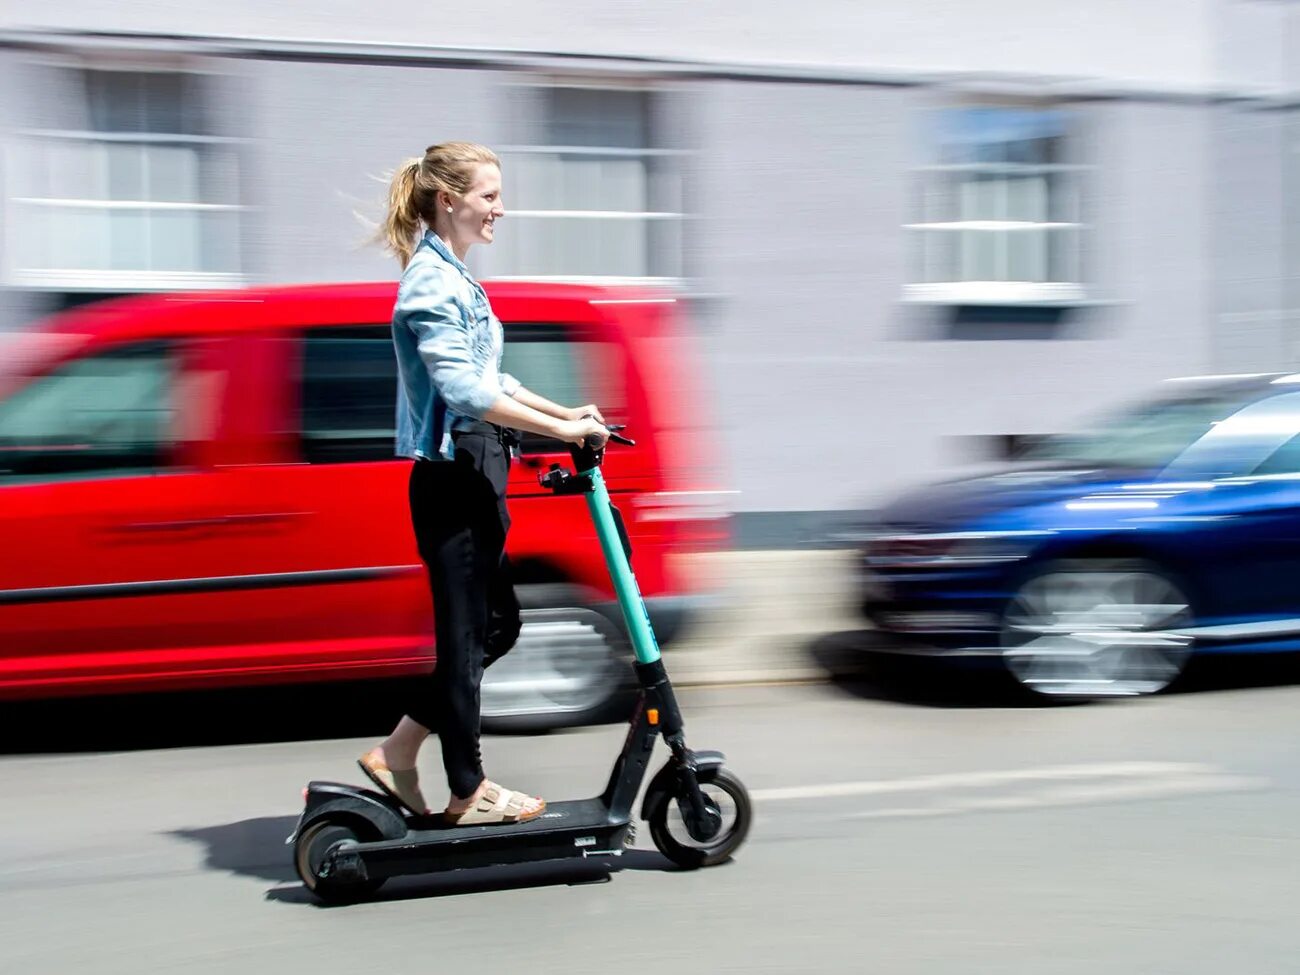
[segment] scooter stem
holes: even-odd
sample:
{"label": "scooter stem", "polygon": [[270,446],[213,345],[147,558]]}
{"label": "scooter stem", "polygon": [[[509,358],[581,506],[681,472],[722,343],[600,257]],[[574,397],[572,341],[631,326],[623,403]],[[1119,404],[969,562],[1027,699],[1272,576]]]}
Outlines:
{"label": "scooter stem", "polygon": [[599,463],[587,469],[578,471],[579,476],[589,479],[592,489],[585,496],[628,630],[636,659],[639,663],[650,664],[660,660],[661,654],[649,619],[649,615],[631,567],[615,517]]}

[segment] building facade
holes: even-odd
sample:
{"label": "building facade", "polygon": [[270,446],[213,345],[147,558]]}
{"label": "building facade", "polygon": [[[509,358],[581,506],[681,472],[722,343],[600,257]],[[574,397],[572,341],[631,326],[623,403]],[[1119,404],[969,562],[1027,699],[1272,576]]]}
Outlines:
{"label": "building facade", "polygon": [[1170,375],[1300,369],[1300,4],[1283,0],[1109,0],[1088,4],[931,0],[855,5],[826,0],[740,4],[483,3],[469,8],[331,4],[194,3],[172,17],[156,6],[71,0],[48,12],[27,4],[0,16],[1,312],[9,328],[78,301],[135,291],[395,277],[393,260],[365,243],[368,221],[378,218],[386,171],[432,142],[454,137],[493,144],[503,156],[509,214],[495,247],[474,253],[479,275],[661,280],[680,291],[701,352],[721,465],[753,532],[788,538],[793,514],[827,512],[876,503],[893,490],[987,455],[1000,437],[1062,430],[1084,413],[1140,395]]}

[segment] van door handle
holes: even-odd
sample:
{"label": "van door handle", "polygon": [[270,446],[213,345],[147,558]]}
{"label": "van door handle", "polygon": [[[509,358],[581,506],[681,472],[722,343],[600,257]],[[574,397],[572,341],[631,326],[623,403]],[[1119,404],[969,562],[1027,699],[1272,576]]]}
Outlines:
{"label": "van door handle", "polygon": [[162,532],[169,533],[264,524],[269,525],[287,523],[297,518],[307,516],[310,512],[258,512],[256,513],[226,514],[208,517],[145,522],[136,522],[113,526],[109,529],[113,534],[140,535]]}
{"label": "van door handle", "polygon": [[148,522],[136,522],[110,526],[108,530],[111,534],[132,535],[145,535],[154,533],[194,531],[222,526],[225,522],[224,516]]}
{"label": "van door handle", "polygon": [[302,511],[293,511],[289,512],[261,512],[224,515],[221,520],[224,524],[229,525],[284,524],[308,516],[313,513]]}

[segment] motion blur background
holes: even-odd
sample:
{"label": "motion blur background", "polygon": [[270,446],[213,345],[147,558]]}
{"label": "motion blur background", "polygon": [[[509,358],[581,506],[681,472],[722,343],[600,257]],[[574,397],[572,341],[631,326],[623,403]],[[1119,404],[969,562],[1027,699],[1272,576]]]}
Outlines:
{"label": "motion blur background", "polygon": [[128,292],[396,277],[393,261],[364,243],[363,218],[379,217],[383,174],[433,141],[468,138],[502,151],[509,216],[498,245],[473,252],[477,275],[658,279],[688,296],[743,539],[815,530],[821,513],[872,503],[901,485],[998,452],[1002,438],[1053,431],[1179,373],[1287,370],[1297,366],[1300,289],[1300,5],[1273,0],[1103,0],[1091,3],[923,0],[851,4],[829,1],[479,4],[196,2],[176,5],[69,0],[55,5],[13,1],[0,8],[0,225],[0,327],[11,329],[68,305]]}
{"label": "motion blur background", "polygon": [[[854,514],[1133,399],[1187,374],[1300,373],[1300,3],[1295,0],[368,0],[0,1],[0,332],[21,333],[49,314],[119,295],[318,282],[397,281],[396,262],[365,242],[393,167],[439,140],[479,140],[501,153],[507,214],[494,246],[470,253],[478,277],[648,282],[672,288],[698,355],[707,444],[733,514],[733,550],[710,553],[730,598],[664,657],[679,688],[693,748],[722,748],[755,795],[755,831],[732,865],[673,874],[640,841],[602,887],[551,872],[424,879],[349,910],[313,910],[284,847],[308,779],[357,780],[353,758],[391,726],[396,695],[352,685],[0,704],[0,969],[16,971],[320,971],[322,952],[346,971],[404,971],[424,960],[504,971],[605,972],[612,965],[746,971],[1295,973],[1299,809],[1295,663],[1204,671],[1185,690],[1119,705],[1051,707],[966,688],[966,676],[891,663],[848,680],[864,632],[862,556],[852,548]],[[1200,566],[1222,573],[1230,596],[1285,595],[1279,615],[1220,606],[1208,629],[1300,638],[1300,499],[1296,468],[1232,494],[1205,482],[1157,496]],[[598,790],[625,732],[611,724],[543,736],[484,738],[493,778],[557,799]],[[1037,523],[988,536],[939,524],[932,538],[894,537],[893,570],[945,572],[969,545],[1010,568],[1006,539],[1053,534]],[[32,582],[15,553],[0,549],[12,603],[73,595],[83,579]],[[1189,605],[1132,588],[1129,604],[1168,612],[1145,628],[1176,637]],[[1253,523],[1234,508],[1178,508],[1258,488],[1277,502]],[[1192,534],[1236,529],[1243,574]],[[50,631],[94,625],[95,616],[52,602]],[[421,769],[431,803],[444,795],[434,747]],[[918,627],[954,619],[947,605],[925,606]],[[204,575],[188,558],[168,576]]]}

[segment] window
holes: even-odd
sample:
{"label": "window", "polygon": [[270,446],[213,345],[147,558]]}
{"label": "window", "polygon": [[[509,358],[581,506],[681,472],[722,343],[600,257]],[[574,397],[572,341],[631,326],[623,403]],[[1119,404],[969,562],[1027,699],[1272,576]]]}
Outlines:
{"label": "window", "polygon": [[682,191],[679,164],[681,153],[662,144],[656,117],[664,108],[665,96],[655,90],[522,86],[511,106],[520,113],[513,130],[531,133],[532,143],[502,150],[504,190],[510,227],[482,259],[490,264],[487,273],[495,277],[679,278],[681,274]]}
{"label": "window", "polygon": [[108,70],[33,65],[49,95],[42,110],[44,126],[17,132],[5,182],[10,211],[8,281],[17,286],[118,291],[141,289],[221,286],[239,283],[239,204],[237,158],[233,141],[213,134],[207,117],[209,76],[183,72]]}
{"label": "window", "polygon": [[1264,476],[1291,475],[1300,474],[1300,434],[1288,440],[1253,469],[1249,473],[1256,476]]}
{"label": "window", "polygon": [[[388,460],[394,458],[397,369],[388,325],[348,328],[325,328],[309,330],[304,344],[301,429],[304,459],[310,463],[337,463]],[[621,362],[610,343],[599,343],[566,326],[547,324],[507,324],[503,368],[530,389],[564,406],[596,402],[611,422],[623,412],[624,398],[620,393]],[[562,450],[562,444],[526,433],[522,449],[526,452]]]}
{"label": "window", "polygon": [[[539,324],[507,325],[503,369],[529,389],[559,404],[572,407],[596,402],[607,422],[622,422],[626,409],[626,398],[621,385],[622,362],[613,343],[602,342],[566,326]],[[568,449],[560,442],[525,432],[520,450],[525,453],[562,451]]]}
{"label": "window", "polygon": [[348,328],[326,328],[309,330],[304,338],[303,357],[301,430],[304,459],[310,463],[330,463],[389,460],[394,458],[397,369],[389,325]]}
{"label": "window", "polygon": [[19,389],[12,397],[0,404],[0,484],[15,478],[51,479],[96,472],[150,472],[168,465],[174,441],[175,392],[178,369],[174,354],[163,344],[134,345],[73,361]]}
{"label": "window", "polygon": [[913,282],[904,292],[909,300],[956,304],[1065,304],[1084,298],[1081,263],[1081,167],[1069,162],[1068,113],[1061,110],[987,107],[942,110],[934,114],[930,144],[935,162],[921,169],[919,181],[918,222],[908,224],[916,265]]}

